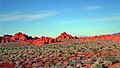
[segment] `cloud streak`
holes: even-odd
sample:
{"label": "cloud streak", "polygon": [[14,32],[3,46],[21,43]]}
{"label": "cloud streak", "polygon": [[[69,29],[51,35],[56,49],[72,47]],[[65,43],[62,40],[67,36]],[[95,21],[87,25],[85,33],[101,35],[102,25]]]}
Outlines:
{"label": "cloud streak", "polygon": [[84,7],[88,10],[94,10],[103,9],[103,7],[101,6],[86,6],[88,7]]}
{"label": "cloud streak", "polygon": [[1,14],[0,15],[0,22],[14,21],[32,21],[45,19],[56,15],[59,13],[57,12],[49,12],[35,13],[30,13],[32,14],[28,13],[24,13],[18,12],[20,13],[16,13],[12,12],[14,13]]}

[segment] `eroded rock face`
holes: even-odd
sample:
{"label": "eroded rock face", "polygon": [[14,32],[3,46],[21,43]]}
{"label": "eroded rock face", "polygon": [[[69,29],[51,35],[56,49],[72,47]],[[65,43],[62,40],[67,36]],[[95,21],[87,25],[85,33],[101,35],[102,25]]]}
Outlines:
{"label": "eroded rock face", "polygon": [[72,37],[75,39],[78,39],[77,36]]}
{"label": "eroded rock face", "polygon": [[62,32],[64,33],[60,33],[62,34],[57,37],[57,38],[64,39],[73,39],[73,37],[65,32]]}
{"label": "eroded rock face", "polygon": [[0,42],[1,44],[2,37],[0,37]]}
{"label": "eroded rock face", "polygon": [[13,36],[11,35],[4,35],[4,36],[0,38],[0,42],[2,43],[6,43],[11,42],[11,39],[9,39]]}
{"label": "eroded rock face", "polygon": [[32,38],[36,40],[40,38],[35,36],[36,37]]}
{"label": "eroded rock face", "polygon": [[70,35],[65,32],[61,33],[61,35],[57,36],[59,37],[53,38],[43,36],[39,38],[37,37],[32,38],[32,37],[27,35],[20,32],[17,33],[13,36],[11,35],[5,35],[1,37],[0,38],[0,43],[1,43],[16,42],[21,41],[26,44],[49,44],[59,42],[63,40],[63,39],[67,40],[72,39],[77,39],[83,42],[85,42],[89,41],[94,42],[98,40],[104,40],[102,41],[107,40],[109,40],[113,42],[117,42],[120,43],[119,41],[120,39],[120,34],[116,35],[108,35],[110,34],[98,36],[87,37],[83,37],[79,38],[75,36],[74,37]]}
{"label": "eroded rock face", "polygon": [[4,43],[13,42],[19,42],[20,41],[24,43],[25,44],[33,44],[38,45],[49,44],[58,42],[58,39],[56,38],[47,37],[43,36],[39,38],[37,37],[32,38],[32,37],[27,35],[20,32],[16,33],[14,36],[10,35],[5,35],[2,37],[0,37],[0,43]]}
{"label": "eroded rock face", "polygon": [[27,35],[20,32],[16,33],[12,38],[11,36],[11,41],[24,41],[34,39],[32,37]]}
{"label": "eroded rock face", "polygon": [[33,44],[39,45],[44,44],[49,44],[58,42],[59,41],[55,38],[56,39],[52,38],[43,36],[41,37],[38,39],[38,38],[33,41]]}
{"label": "eroded rock face", "polygon": [[90,41],[93,42],[100,40],[105,41],[103,40],[108,40],[114,42],[118,42],[119,43],[118,39],[119,41],[120,39],[120,35],[112,35],[106,34],[108,35],[95,36],[89,37],[85,37],[79,38],[80,41],[85,42],[89,41],[90,43]]}
{"label": "eroded rock face", "polygon": [[15,34],[11,39],[13,41],[23,41],[27,40],[26,35],[21,33],[22,32],[19,32]]}

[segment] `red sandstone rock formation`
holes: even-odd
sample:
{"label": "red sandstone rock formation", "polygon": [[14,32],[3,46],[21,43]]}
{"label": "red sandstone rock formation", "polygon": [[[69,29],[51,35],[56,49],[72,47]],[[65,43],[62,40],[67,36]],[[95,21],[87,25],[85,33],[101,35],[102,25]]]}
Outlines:
{"label": "red sandstone rock formation", "polygon": [[13,36],[11,35],[3,35],[5,36],[1,37],[1,41],[0,42],[2,43],[6,43],[11,42],[11,39],[9,39]]}
{"label": "red sandstone rock formation", "polygon": [[75,39],[78,39],[77,36],[72,37]]}
{"label": "red sandstone rock formation", "polygon": [[55,38],[56,39],[52,38],[43,36],[38,39],[35,39],[33,42],[33,44],[40,45],[45,44],[49,44],[58,42],[59,41]]}
{"label": "red sandstone rock formation", "polygon": [[20,32],[16,33],[14,36],[10,35],[5,35],[2,37],[0,37],[0,43],[5,43],[12,42],[16,42],[20,41],[24,43],[25,44],[33,44],[38,45],[49,44],[58,42],[58,39],[56,38],[52,38],[43,36],[39,38],[37,37],[32,38],[32,37],[27,35]]}
{"label": "red sandstone rock formation", "polygon": [[110,35],[106,34],[108,35],[95,36],[91,37],[85,37],[79,38],[80,41],[85,42],[89,41],[94,42],[100,40],[104,40],[102,41],[107,40],[114,42],[118,42],[119,43],[118,39],[119,41],[120,39],[120,35]]}
{"label": "red sandstone rock formation", "polygon": [[2,37],[0,37],[0,42],[1,44]]}
{"label": "red sandstone rock formation", "polygon": [[62,39],[73,39],[73,37],[65,32],[62,32],[64,33],[60,33],[62,34],[57,37],[57,38]]}
{"label": "red sandstone rock formation", "polygon": [[32,38],[36,40],[40,38],[35,36],[36,37]]}
{"label": "red sandstone rock formation", "polygon": [[43,36],[39,38],[37,37],[32,38],[32,37],[27,35],[20,32],[16,33],[14,36],[10,35],[5,35],[1,37],[0,38],[0,43],[1,43],[16,42],[21,41],[26,44],[33,44],[37,45],[48,44],[55,43],[61,41],[63,39],[69,40],[70,39],[78,39],[83,42],[85,42],[89,41],[94,42],[100,40],[111,40],[112,42],[116,42],[120,43],[119,41],[120,39],[120,34],[114,35],[108,35],[110,34],[98,36],[89,37],[85,37],[77,38],[75,35],[74,37],[70,35],[65,32],[61,33],[61,35],[60,35],[56,38],[52,38]]}
{"label": "red sandstone rock formation", "polygon": [[26,36],[28,36],[20,32],[17,33],[10,39],[13,41],[23,41],[27,40]]}
{"label": "red sandstone rock formation", "polygon": [[33,38],[32,37],[27,35],[20,32],[16,33],[12,38],[11,36],[11,41],[23,41],[32,40]]}

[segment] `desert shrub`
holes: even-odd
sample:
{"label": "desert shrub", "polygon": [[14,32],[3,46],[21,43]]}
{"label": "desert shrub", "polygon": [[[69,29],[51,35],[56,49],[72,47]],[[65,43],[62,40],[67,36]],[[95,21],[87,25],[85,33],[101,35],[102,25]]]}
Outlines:
{"label": "desert shrub", "polygon": [[96,54],[97,53],[97,49],[95,48],[90,48],[90,50],[91,50]]}
{"label": "desert shrub", "polygon": [[[76,44],[67,45],[61,44],[49,44],[41,46],[28,45],[22,44],[17,44],[13,43],[7,44],[0,44],[0,61],[4,62],[8,62],[15,63],[17,68],[18,67],[24,66],[24,64],[30,64],[34,67],[51,68],[58,68],[63,66],[63,68],[73,68],[75,66],[80,67],[84,67],[88,64],[93,64],[92,67],[95,68],[102,68],[102,64],[106,65],[106,67],[107,67],[112,64],[119,63],[120,61],[120,59],[119,54],[115,55],[113,55],[108,56],[104,55],[100,56],[101,52],[101,51],[105,51],[109,55],[109,52],[111,52],[110,50],[120,51],[120,45],[114,43],[110,41],[102,41],[98,40],[100,41],[83,42],[81,45],[80,43]],[[85,55],[90,52],[94,52],[95,53],[91,58],[87,58],[89,57]],[[99,60],[100,57],[102,60],[102,62],[94,63]],[[69,59],[70,57],[74,57],[76,59]],[[41,66],[37,64],[35,63],[40,63],[41,65]],[[117,46],[112,46],[115,44]],[[20,62],[20,63],[18,62],[19,60]],[[110,51],[108,52],[106,51]]]}
{"label": "desert shrub", "polygon": [[101,51],[104,47],[105,46],[100,46]]}
{"label": "desert shrub", "polygon": [[107,67],[110,65],[112,65],[112,62],[110,61],[104,61],[104,65]]}
{"label": "desert shrub", "polygon": [[110,61],[114,64],[118,62],[120,62],[120,59],[114,55],[110,55],[109,57],[108,55],[105,59],[108,61]]}
{"label": "desert shrub", "polygon": [[101,64],[97,61],[90,67],[93,68],[103,68],[102,65],[103,64]]}

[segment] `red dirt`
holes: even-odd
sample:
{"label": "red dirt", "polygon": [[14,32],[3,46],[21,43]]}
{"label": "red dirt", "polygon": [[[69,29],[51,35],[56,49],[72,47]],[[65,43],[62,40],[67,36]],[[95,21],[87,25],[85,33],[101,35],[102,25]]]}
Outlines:
{"label": "red dirt", "polygon": [[4,63],[0,63],[0,68],[15,68],[15,65],[12,63],[6,62],[2,62]]}
{"label": "red dirt", "polygon": [[109,68],[120,68],[120,63],[116,63],[116,64],[111,65]]}

